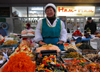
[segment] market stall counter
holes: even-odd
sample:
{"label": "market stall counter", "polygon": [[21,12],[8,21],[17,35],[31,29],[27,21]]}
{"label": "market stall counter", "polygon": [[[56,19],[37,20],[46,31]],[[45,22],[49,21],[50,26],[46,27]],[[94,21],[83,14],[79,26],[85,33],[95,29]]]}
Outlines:
{"label": "market stall counter", "polygon": [[[88,42],[89,46],[90,44],[90,39],[81,39],[82,42],[86,42],[84,41]],[[70,44],[71,40],[71,39],[67,39],[67,40]],[[73,41],[73,40],[72,39],[72,41]],[[74,41],[75,41],[75,40],[74,39]]]}
{"label": "market stall counter", "polygon": [[[35,50],[31,48],[31,46],[28,41],[23,40],[20,44],[15,50],[9,57],[9,61],[3,64],[5,65],[2,66],[3,70],[2,72],[7,72],[11,71],[16,72],[26,72],[24,71],[29,72],[77,72],[75,71],[82,72],[93,72],[97,71],[100,72],[100,55],[99,55],[97,50],[92,49],[91,51],[91,49],[85,50],[85,48],[89,48],[89,45],[79,44],[78,47],[75,45],[67,44],[69,43],[64,44],[64,49],[66,49],[62,52],[57,46],[49,44],[50,45],[44,45],[41,47],[37,47]],[[79,45],[84,48],[79,49]],[[84,52],[84,56],[83,54]],[[14,62],[14,66],[13,64]],[[94,67],[96,68],[93,68]]]}

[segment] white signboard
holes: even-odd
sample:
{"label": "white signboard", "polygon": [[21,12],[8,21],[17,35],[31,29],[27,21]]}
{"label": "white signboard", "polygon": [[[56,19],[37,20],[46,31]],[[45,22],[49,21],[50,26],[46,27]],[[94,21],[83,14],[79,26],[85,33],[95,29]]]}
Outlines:
{"label": "white signboard", "polygon": [[95,14],[95,6],[57,6],[57,16],[94,16]]}

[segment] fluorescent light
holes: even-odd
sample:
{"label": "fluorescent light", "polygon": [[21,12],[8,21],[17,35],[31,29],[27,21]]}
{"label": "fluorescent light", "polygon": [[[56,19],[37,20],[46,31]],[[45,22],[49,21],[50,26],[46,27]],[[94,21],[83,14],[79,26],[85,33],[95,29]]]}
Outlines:
{"label": "fluorescent light", "polygon": [[29,11],[29,13],[36,13],[36,11]]}
{"label": "fluorescent light", "polygon": [[33,7],[35,8],[31,8],[31,10],[43,10],[43,8],[39,7]]}

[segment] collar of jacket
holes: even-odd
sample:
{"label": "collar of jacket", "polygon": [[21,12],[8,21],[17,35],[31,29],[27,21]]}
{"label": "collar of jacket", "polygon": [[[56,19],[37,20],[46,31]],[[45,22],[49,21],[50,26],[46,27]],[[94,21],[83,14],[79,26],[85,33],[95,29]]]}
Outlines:
{"label": "collar of jacket", "polygon": [[91,22],[91,23],[87,21],[87,24],[92,24],[93,23],[93,19]]}
{"label": "collar of jacket", "polygon": [[52,25],[55,19],[56,19],[55,15],[52,17],[47,17],[47,18],[50,22]]}

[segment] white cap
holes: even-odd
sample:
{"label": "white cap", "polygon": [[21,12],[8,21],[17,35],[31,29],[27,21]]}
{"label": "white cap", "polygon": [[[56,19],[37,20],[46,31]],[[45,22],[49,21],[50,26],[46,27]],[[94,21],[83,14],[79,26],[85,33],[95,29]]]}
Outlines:
{"label": "white cap", "polygon": [[44,8],[44,12],[48,6],[50,6],[54,8],[56,12],[56,6],[52,3],[48,3]]}

